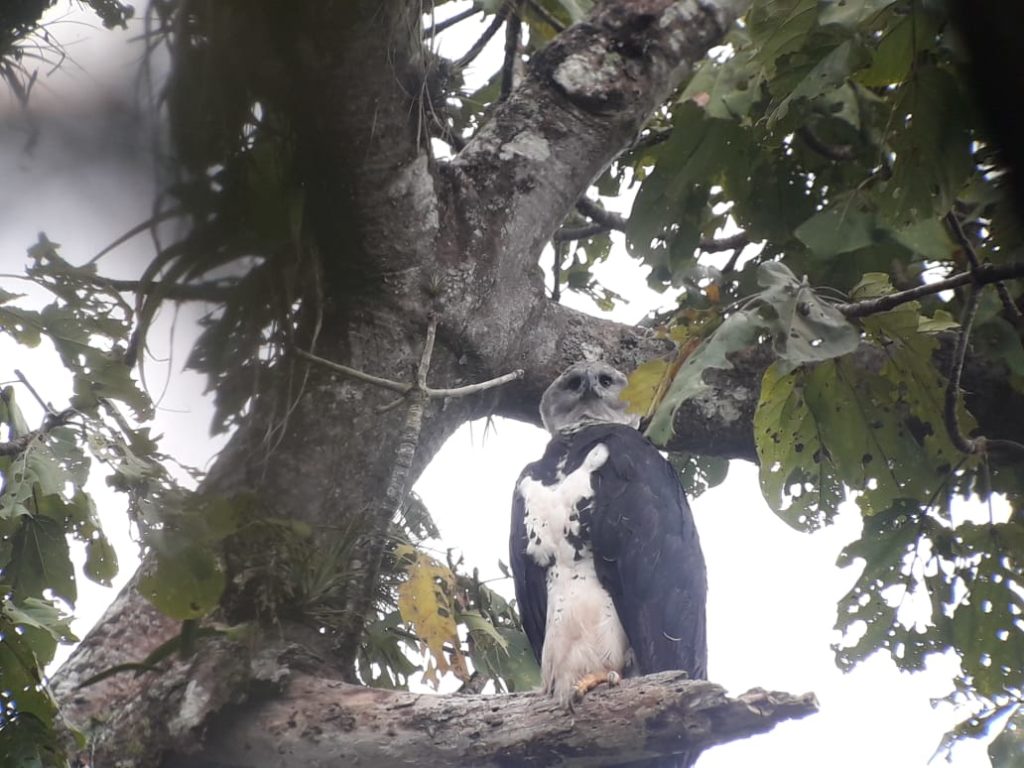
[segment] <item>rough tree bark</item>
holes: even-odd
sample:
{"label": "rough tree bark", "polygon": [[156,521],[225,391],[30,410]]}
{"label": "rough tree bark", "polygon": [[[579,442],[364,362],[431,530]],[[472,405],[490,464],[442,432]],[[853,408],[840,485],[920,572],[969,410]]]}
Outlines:
{"label": "rough tree bark", "polygon": [[[444,164],[431,158],[418,99],[428,63],[420,42],[419,2],[297,3],[287,24],[266,23],[268,42],[281,51],[289,110],[297,127],[306,191],[322,262],[323,330],[313,351],[323,357],[396,380],[412,381],[430,314],[438,319],[438,340],[429,377],[432,386],[459,386],[522,368],[527,375],[513,386],[449,402],[428,402],[411,475],[418,474],[453,431],[466,420],[493,413],[535,421],[540,392],[567,363],[600,355],[626,370],[664,349],[645,331],[582,315],[546,299],[536,258],[581,194],[748,3],[702,0],[622,0],[603,4],[532,59],[527,77],[458,156]],[[139,660],[178,632],[179,626],[156,613],[129,585],[52,681],[68,721],[92,727],[95,765],[306,765],[359,757],[364,765],[393,764],[399,753],[447,764],[460,754],[474,764],[595,764],[701,748],[764,730],[779,720],[812,712],[814,699],[755,692],[731,701],[711,683],[681,682],[672,676],[637,680],[587,701],[574,721],[534,695],[437,699],[354,689],[347,685],[355,652],[352,631],[332,644],[302,626],[286,623],[247,643],[207,640],[191,660],[174,662],[158,675],[118,675],[79,691],[79,682],[117,664]],[[379,528],[380,504],[396,454],[404,408],[378,412],[394,395],[311,365],[304,389],[283,423],[269,398],[258,401],[209,474],[206,489],[229,495],[243,490],[274,501],[274,514],[317,526],[349,525],[367,533],[360,555],[366,566],[349,587],[355,599],[374,578],[371,533]],[[710,394],[683,410],[680,446],[736,458],[752,456],[751,419],[759,373],[769,361],[754,351],[715,379]],[[252,15],[275,13],[268,2],[251,6]],[[521,716],[533,725],[511,730],[504,725]],[[363,617],[353,614],[350,629],[358,629]],[[307,366],[291,358],[280,366]]]}

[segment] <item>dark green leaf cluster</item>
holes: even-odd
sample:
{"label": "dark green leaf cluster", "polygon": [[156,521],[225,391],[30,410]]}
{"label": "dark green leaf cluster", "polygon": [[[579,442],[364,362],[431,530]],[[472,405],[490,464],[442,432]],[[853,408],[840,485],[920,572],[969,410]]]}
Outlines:
{"label": "dark green leaf cluster", "polygon": [[[960,399],[950,420],[940,340],[964,305],[964,294],[926,295],[884,311],[849,312],[849,307],[985,263],[1020,264],[1023,246],[997,153],[971,103],[963,53],[942,4],[893,0],[758,0],[719,54],[709,57],[650,130],[657,141],[639,142],[611,172],[641,181],[626,237],[632,253],[650,266],[652,285],[684,287],[678,312],[664,320],[681,346],[674,372],[648,430],[657,441],[668,442],[678,405],[707,391],[703,375],[708,368],[730,368],[730,355],[752,344],[770,341],[779,360],[765,373],[754,424],[764,497],[788,524],[807,531],[831,522],[841,501],[854,498],[865,521],[862,539],[849,547],[840,563],[864,562],[857,584],[840,604],[838,626],[847,637],[836,649],[839,664],[849,666],[882,648],[903,668],[919,669],[928,654],[952,649],[962,660],[956,695],[980,707],[975,730],[1020,704],[1024,678],[1024,635],[1019,597],[1024,580],[1015,541],[1020,523],[1024,477],[1011,456],[960,452],[951,429],[971,436],[977,426]],[[1013,307],[1023,293],[1018,281],[983,289],[971,336],[974,352],[1024,392],[1022,335]],[[713,273],[700,244],[735,228],[758,245]],[[955,497],[1009,501],[1010,515],[994,514],[989,524],[966,522],[955,514]]]}
{"label": "dark green leaf cluster", "polygon": [[[57,4],[57,0],[5,0],[0,6],[0,77],[23,105],[28,103],[30,93],[36,81],[40,67],[48,68],[58,66],[62,63],[65,53],[56,30],[44,22],[43,15]],[[106,28],[125,27],[134,13],[133,7],[118,0],[85,0],[85,4],[99,17]]]}
{"label": "dark green leaf cluster", "polygon": [[[188,617],[202,615],[217,603],[223,583],[214,546],[232,526],[224,520],[211,503],[199,502],[173,478],[146,427],[135,427],[119,408],[128,408],[136,421],[152,419],[153,405],[133,377],[126,358],[134,313],[113,287],[97,275],[94,265],[73,268],[58,255],[57,246],[43,236],[29,251],[28,279],[50,291],[55,300],[38,310],[17,305],[18,294],[0,289],[0,331],[26,346],[51,345],[72,378],[67,407],[58,412],[47,403],[45,419],[35,429],[27,423],[18,405],[14,385],[0,391],[0,650],[0,689],[3,693],[0,756],[36,753],[43,766],[61,762],[60,748],[54,734],[56,708],[45,685],[43,670],[53,657],[57,644],[74,642],[65,611],[74,609],[77,598],[76,576],[68,540],[77,539],[85,549],[84,574],[93,581],[109,586],[117,571],[117,555],[102,531],[93,501],[85,487],[95,462],[105,467],[107,484],[126,495],[130,517],[144,546],[155,553],[145,579],[147,595],[171,616]],[[186,564],[177,557],[184,545],[193,555]],[[174,557],[164,557],[175,546]]]}

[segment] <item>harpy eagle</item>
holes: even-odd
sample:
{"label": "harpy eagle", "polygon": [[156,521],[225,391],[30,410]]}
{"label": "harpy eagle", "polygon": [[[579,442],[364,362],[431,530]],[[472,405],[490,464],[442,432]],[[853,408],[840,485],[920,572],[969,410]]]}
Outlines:
{"label": "harpy eagle", "polygon": [[552,436],[542,458],[526,467],[516,485],[513,500],[510,557],[521,620],[540,667],[544,689],[567,707],[600,682],[616,683],[620,676],[642,675],[667,670],[683,670],[696,680],[706,678],[706,570],[693,518],[675,470],[637,429],[639,419],[625,412],[626,404],[618,397],[628,381],[624,375],[604,362],[580,362],[567,368],[544,393],[541,403],[541,419]]}

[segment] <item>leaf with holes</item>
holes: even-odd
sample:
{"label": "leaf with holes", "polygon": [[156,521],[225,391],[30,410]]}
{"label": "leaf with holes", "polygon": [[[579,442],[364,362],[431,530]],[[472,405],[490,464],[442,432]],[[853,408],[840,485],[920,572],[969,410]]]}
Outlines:
{"label": "leaf with holes", "polygon": [[768,262],[758,268],[758,282],[765,289],[754,298],[760,316],[772,333],[774,351],[779,357],[793,366],[836,358],[856,350],[860,340],[859,332],[836,308],[818,296],[805,280],[799,282],[790,270],[780,263]]}
{"label": "leaf with holes", "polygon": [[754,437],[758,454],[762,492],[769,505],[785,522],[799,530],[813,530],[831,522],[844,495],[843,487],[818,430],[818,424],[807,405],[803,392],[805,375],[803,371],[785,372],[784,367],[776,363],[769,367],[763,376],[760,397],[754,417]]}
{"label": "leaf with holes", "polygon": [[452,673],[461,680],[467,680],[469,675],[462,652],[456,624],[453,597],[455,590],[455,576],[449,568],[421,552],[414,552],[416,558],[407,568],[407,579],[400,586],[398,592],[398,607],[403,621],[412,626],[430,655],[430,661],[423,677],[424,682],[429,682],[436,687],[439,683],[438,674]]}
{"label": "leaf with holes", "polygon": [[160,611],[174,620],[198,619],[206,615],[217,606],[226,583],[223,565],[215,552],[210,548],[196,544],[192,540],[168,531],[151,532],[146,541],[153,547],[153,554],[143,562],[137,590]]}

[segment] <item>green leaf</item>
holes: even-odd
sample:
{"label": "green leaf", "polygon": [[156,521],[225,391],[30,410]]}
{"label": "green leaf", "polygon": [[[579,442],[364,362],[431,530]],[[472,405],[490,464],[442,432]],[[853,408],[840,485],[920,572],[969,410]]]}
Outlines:
{"label": "green leaf", "polygon": [[877,17],[885,10],[896,4],[898,0],[821,0],[819,4],[818,22],[821,26],[834,25],[851,30]]}
{"label": "green leaf", "polygon": [[794,366],[838,357],[856,350],[860,340],[859,332],[838,310],[817,296],[806,281],[798,281],[789,269],[777,262],[765,262],[758,267],[758,282],[764,289],[756,298],[760,317],[772,332],[774,350],[779,357]]}
{"label": "green leaf", "polygon": [[851,198],[840,202],[815,214],[797,227],[793,234],[820,257],[831,257],[871,246],[879,239],[876,215],[873,210],[863,205],[859,205]]}
{"label": "green leaf", "polygon": [[767,368],[762,381],[761,393],[754,417],[754,435],[759,461],[761,486],[764,497],[774,511],[788,524],[799,530],[813,530],[831,522],[844,495],[841,481],[822,440],[817,422],[807,405],[804,395],[805,372],[799,371],[786,372],[778,362]]}
{"label": "green leaf", "polygon": [[220,558],[210,549],[168,531],[148,536],[147,540],[153,547],[153,553],[144,560],[138,585],[139,592],[165,615],[177,620],[202,618],[217,606],[225,585],[225,574]]}
{"label": "green leaf", "polygon": [[11,581],[15,595],[22,598],[40,597],[48,590],[73,606],[77,598],[77,592],[73,565],[70,559],[69,549],[62,524],[48,517],[23,516],[19,527],[13,538],[10,561],[5,568],[4,576]]}
{"label": "green leaf", "polygon": [[932,218],[919,221],[893,233],[894,239],[916,255],[937,261],[951,261],[959,248],[952,240],[945,225],[940,219]]}
{"label": "green leaf", "polygon": [[474,666],[483,673],[501,682],[507,690],[513,692],[534,690],[540,686],[540,671],[525,633],[520,630],[507,627],[495,627],[481,617],[482,622],[491,629],[486,629],[475,619],[473,625],[476,629],[473,639],[471,656]]}
{"label": "green leaf", "polygon": [[106,537],[98,531],[94,538],[89,540],[86,545],[86,560],[84,566],[84,572],[89,579],[104,586],[112,586],[112,580],[118,573],[118,563],[115,550]]}
{"label": "green leaf", "polygon": [[760,328],[759,323],[747,313],[739,312],[728,317],[716,331],[698,347],[682,365],[648,425],[645,435],[657,445],[665,445],[673,435],[673,421],[675,413],[682,403],[697,396],[708,388],[703,379],[704,372],[710,368],[729,369],[733,368],[726,355],[752,345],[757,339]]}
{"label": "green leaf", "polygon": [[764,0],[753,5],[748,12],[746,18],[752,42],[758,52],[757,59],[769,73],[774,73],[776,62],[784,55],[798,51],[803,47],[817,23],[818,8],[817,0]]}
{"label": "green leaf", "polygon": [[992,768],[1024,768],[1024,717],[1018,709],[1009,719],[1005,727],[999,735],[989,743],[988,754]]}
{"label": "green leaf", "polygon": [[824,49],[824,55],[789,92],[768,116],[767,127],[771,127],[786,117],[792,104],[801,100],[810,101],[832,91],[842,85],[851,73],[865,65],[868,60],[865,50],[851,41],[847,41],[836,47]]}
{"label": "green leaf", "polygon": [[668,459],[679,475],[680,482],[689,498],[696,498],[709,489],[720,485],[726,478],[729,468],[729,460],[725,458],[716,456],[705,456],[686,453],[669,453]]}
{"label": "green leaf", "polygon": [[892,147],[896,155],[890,180],[886,184],[882,198],[887,204],[880,210],[900,227],[909,226],[920,220],[941,215],[950,209],[957,193],[966,183],[973,169],[970,145],[971,138],[966,127],[965,112],[966,97],[951,74],[934,66],[922,66],[915,69],[915,76],[901,87],[894,119],[906,124],[906,128],[892,135]]}
{"label": "green leaf", "polygon": [[857,81],[868,87],[883,87],[903,82],[908,78],[916,53],[915,46],[915,33],[920,34],[917,28],[921,21],[921,14],[908,15],[895,17],[896,21],[884,34],[877,46],[870,66],[857,74]]}
{"label": "green leaf", "polygon": [[[759,72],[753,61],[750,50],[740,50],[724,61],[708,57],[701,63],[679,98],[680,103],[691,101],[702,106],[707,117],[725,120],[743,120],[748,117],[755,102],[761,97]],[[733,36],[739,34],[734,30]]]}

